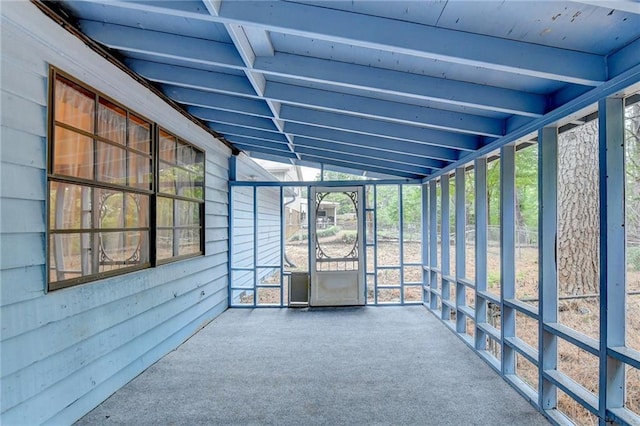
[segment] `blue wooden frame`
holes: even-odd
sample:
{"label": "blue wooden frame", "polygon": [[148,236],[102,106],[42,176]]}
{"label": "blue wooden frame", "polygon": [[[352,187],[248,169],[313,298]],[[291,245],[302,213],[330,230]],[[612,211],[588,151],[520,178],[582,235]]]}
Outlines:
{"label": "blue wooden frame", "polygon": [[[233,209],[234,189],[247,188],[252,192],[253,214],[253,267],[234,267],[234,233],[230,231],[229,244],[230,261],[229,266],[229,307],[243,308],[288,307],[288,301],[285,297],[285,288],[290,275],[285,271],[283,259],[276,265],[258,265],[258,192],[260,188],[278,188],[280,199],[280,247],[283,254],[285,249],[283,196],[287,187],[304,187],[308,191],[313,186],[318,186],[338,188],[348,186],[356,186],[371,187],[372,200],[367,200],[365,191],[364,207],[361,211],[363,222],[368,212],[373,213],[373,239],[368,237],[365,223],[364,230],[364,249],[373,248],[373,260],[365,253],[364,259],[365,277],[365,299],[368,305],[418,305],[422,301],[406,301],[404,296],[406,287],[421,287],[421,282],[405,283],[404,276],[405,267],[421,267],[423,262],[411,262],[404,262],[404,228],[403,185],[424,186],[419,180],[408,180],[404,179],[392,180],[333,181],[303,182],[284,182],[270,181],[264,182],[236,180],[236,157],[230,157],[229,207],[229,229],[234,229],[234,214]],[[397,265],[378,265],[377,257],[378,253],[377,236],[378,232],[377,215],[377,188],[382,185],[394,185],[398,190],[399,257]],[[258,291],[262,288],[276,288],[276,285],[259,285],[258,270],[271,267],[280,271],[280,304],[258,304]],[[379,285],[378,280],[378,273],[385,270],[396,270],[400,273],[398,282],[391,285]],[[250,288],[234,286],[234,274],[238,272],[252,272],[254,285]],[[400,298],[398,302],[379,302],[378,291],[384,289],[396,289],[400,291]],[[239,291],[248,291],[254,294],[253,302],[248,304],[237,303],[232,294]],[[374,294],[373,303],[367,300],[366,293],[372,289]],[[367,262],[373,262],[373,272],[368,272]],[[312,243],[308,237],[308,251],[312,254]],[[373,288],[369,282],[368,277],[373,277]],[[312,205],[312,200],[308,200],[308,210]]]}
{"label": "blue wooden frame", "polygon": [[[558,123],[538,129],[539,265],[539,308],[517,299],[515,291],[515,141],[509,140],[500,147],[501,167],[500,183],[501,189],[501,293],[499,297],[487,292],[487,157],[474,159],[475,183],[475,243],[476,271],[475,282],[464,278],[465,241],[460,234],[465,228],[465,188],[464,169],[470,165],[457,163],[455,170],[456,188],[456,324],[453,328],[446,314],[448,279],[436,280],[439,272],[448,273],[448,257],[444,233],[448,226],[446,201],[449,195],[444,185],[442,191],[442,269],[438,268],[437,249],[437,181],[446,186],[449,179],[446,170],[424,184],[424,193],[430,196],[423,201],[426,214],[423,238],[425,248],[423,256],[425,306],[447,325],[511,385],[555,424],[573,424],[571,420],[558,409],[558,391],[563,392],[596,417],[601,426],[614,422],[623,425],[640,425],[640,413],[634,413],[625,407],[625,367],[640,369],[640,351],[625,346],[626,294],[625,234],[625,204],[624,99],[618,94],[598,99],[600,201],[600,339],[596,340],[560,323],[558,316],[558,281],[556,268]],[[598,395],[593,394],[558,369],[558,346],[560,339],[599,358],[599,380]],[[538,347],[534,348],[517,337],[516,327],[517,312],[538,323]],[[518,374],[515,355],[520,355],[538,369],[538,389],[532,389]],[[499,304],[501,311],[501,326],[499,331],[487,323],[487,303]],[[501,347],[500,360],[491,355],[486,347],[487,337],[499,343]],[[466,287],[475,288],[476,309],[466,306]],[[476,326],[473,340],[466,333],[466,318],[471,318]],[[602,94],[611,94],[610,88],[605,88]],[[438,297],[442,302],[442,310],[438,309]]]}

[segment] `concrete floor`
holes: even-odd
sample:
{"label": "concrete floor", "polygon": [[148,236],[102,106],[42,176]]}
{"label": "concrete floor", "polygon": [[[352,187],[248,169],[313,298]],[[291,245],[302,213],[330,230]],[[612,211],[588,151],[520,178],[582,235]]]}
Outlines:
{"label": "concrete floor", "polygon": [[79,421],[78,425],[254,425],[260,424],[395,425],[548,425],[548,421],[422,306],[408,307],[377,307],[299,310],[284,309],[228,310],[184,344],[144,372]]}

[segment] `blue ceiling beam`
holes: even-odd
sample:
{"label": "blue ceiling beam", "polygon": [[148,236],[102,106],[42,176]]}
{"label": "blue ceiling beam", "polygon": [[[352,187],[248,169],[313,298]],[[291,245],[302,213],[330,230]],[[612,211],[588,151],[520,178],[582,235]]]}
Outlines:
{"label": "blue ceiling beam", "polygon": [[249,25],[273,31],[372,49],[377,49],[419,57],[554,80],[577,84],[597,86],[607,79],[604,57],[597,55],[477,34],[473,34],[385,18],[352,13],[315,6],[286,2],[246,1],[222,1],[218,17],[211,17],[216,21]]}
{"label": "blue ceiling beam", "polygon": [[110,48],[124,51],[151,54],[163,58],[171,58],[198,64],[221,66],[239,69],[243,69],[245,65],[233,44],[224,43],[196,38],[118,25],[85,20],[81,20],[79,24],[80,28],[86,35]]}
{"label": "blue ceiling beam", "polygon": [[282,105],[279,117],[286,121],[313,125],[364,134],[386,137],[392,139],[419,142],[431,145],[470,151],[479,148],[480,142],[478,137],[457,133],[449,133],[443,131],[399,124],[378,120],[362,118],[286,105]]}
{"label": "blue ceiling beam", "polygon": [[272,113],[267,104],[263,100],[253,99],[191,89],[170,85],[163,85],[162,90],[167,96],[179,103],[188,105],[225,111],[234,112],[268,118],[272,117]]}
{"label": "blue ceiling beam", "polygon": [[273,82],[267,82],[264,97],[283,103],[305,107],[309,106],[317,109],[368,118],[380,119],[396,123],[439,129],[492,137],[499,137],[503,135],[504,127],[503,121],[475,115],[454,112],[365,97]]}
{"label": "blue ceiling beam", "polygon": [[[611,55],[607,59],[609,75],[611,77],[619,75],[632,68],[640,62],[640,39],[638,39]],[[640,3],[636,3],[639,9],[640,7]]]}
{"label": "blue ceiling beam", "polygon": [[279,157],[280,161],[291,158],[296,159],[298,158],[296,154],[290,151],[281,149],[280,148],[276,149],[264,146],[258,146],[238,144],[237,143],[236,147],[241,150],[247,152],[253,153],[254,152],[261,152],[270,154]]}
{"label": "blue ceiling beam", "polygon": [[228,74],[217,73],[185,67],[158,63],[133,59],[128,59],[124,61],[134,72],[151,81],[183,87],[225,94],[238,95],[246,97],[259,98],[251,85],[245,77]]}
{"label": "blue ceiling beam", "polygon": [[612,9],[636,14],[640,14],[640,3],[636,1],[632,0],[573,0],[575,1],[586,4],[604,8],[611,10]]}
{"label": "blue ceiling beam", "polygon": [[546,98],[542,95],[477,84],[360,65],[276,52],[273,56],[256,57],[253,68],[265,74],[290,78],[383,94],[389,94],[414,99],[441,102],[441,103],[532,117],[538,117],[545,113]]}
{"label": "blue ceiling beam", "polygon": [[428,176],[424,174],[418,174],[401,171],[393,171],[386,167],[380,167],[374,166],[368,163],[355,162],[350,159],[340,160],[322,154],[310,153],[305,154],[301,154],[301,160],[303,160],[325,164],[330,164],[347,169],[364,170],[387,175],[391,175],[411,179],[418,179],[426,177]]}
{"label": "blue ceiling beam", "polygon": [[[194,116],[200,119],[211,122],[220,123],[269,131],[275,132],[279,132],[272,120],[264,118],[230,112],[198,107],[187,107],[187,111]],[[215,129],[215,125],[211,127]]]}
{"label": "blue ceiling beam", "polygon": [[403,172],[426,176],[432,173],[431,169],[412,165],[390,162],[383,159],[376,159],[337,152],[327,151],[309,147],[300,146],[295,149],[300,154],[306,156],[310,155],[321,158],[323,156],[340,161],[349,162],[358,165],[365,165],[377,167],[383,170],[387,170],[393,174],[396,172]]}
{"label": "blue ceiling beam", "polygon": [[449,164],[442,161],[421,157],[378,150],[372,148],[358,147],[351,145],[335,143],[315,139],[300,137],[294,137],[294,146],[296,150],[302,147],[343,154],[361,158],[367,158],[375,160],[382,160],[403,165],[413,166],[425,168],[441,168]]}
{"label": "blue ceiling beam", "polygon": [[429,179],[436,178],[481,156],[486,155],[510,143],[532,134],[545,126],[553,125],[578,111],[591,106],[607,96],[616,95],[629,95],[640,86],[640,63],[601,85],[569,101],[543,116],[518,127],[503,137],[489,143],[471,154],[462,156],[459,160],[434,173]]}
{"label": "blue ceiling beam", "polygon": [[225,135],[239,136],[249,138],[284,143],[288,143],[288,139],[282,133],[278,133],[243,127],[219,123],[209,123],[208,125],[210,128],[218,133]]}
{"label": "blue ceiling beam", "polygon": [[450,162],[460,159],[460,152],[452,149],[418,143],[399,140],[395,140],[379,137],[314,126],[307,126],[296,123],[285,123],[285,130],[288,134],[331,142],[347,144],[362,149],[376,149],[384,151],[435,159]]}
{"label": "blue ceiling beam", "polygon": [[[268,82],[266,88],[265,97],[282,102],[301,104],[308,104],[321,107],[331,111],[345,112],[369,117],[384,118],[385,111],[394,121],[463,132],[468,132],[492,137],[502,135],[503,121],[466,114],[462,114],[422,107],[344,94],[340,94],[273,82]],[[206,71],[172,65],[165,65],[148,61],[128,60],[128,65],[135,71],[149,80],[180,87],[211,91],[218,93],[258,98],[249,82],[244,78],[228,74],[216,74]],[[474,143],[461,145],[461,149],[474,149]],[[265,109],[261,109],[256,115],[267,117]],[[230,109],[221,102],[218,109]],[[218,107],[211,102],[205,106],[213,108]],[[242,112],[253,114],[253,110],[249,108]],[[191,104],[190,101],[176,101]]]}
{"label": "blue ceiling beam", "polygon": [[269,141],[262,141],[255,139],[234,136],[227,139],[236,146],[240,148],[242,146],[260,147],[269,149],[274,150],[279,150],[285,152],[294,154],[286,143],[281,143]]}
{"label": "blue ceiling beam", "polygon": [[159,13],[175,17],[180,16],[227,24],[247,25],[277,32],[367,48],[393,52],[491,70],[501,71],[576,84],[596,86],[607,80],[605,57],[587,53],[507,39],[440,28],[375,16],[358,14],[316,6],[278,1],[223,1],[218,9],[218,15],[202,13],[175,6],[173,2],[160,2],[160,6],[148,3],[112,0],[92,0],[95,2],[117,7]]}

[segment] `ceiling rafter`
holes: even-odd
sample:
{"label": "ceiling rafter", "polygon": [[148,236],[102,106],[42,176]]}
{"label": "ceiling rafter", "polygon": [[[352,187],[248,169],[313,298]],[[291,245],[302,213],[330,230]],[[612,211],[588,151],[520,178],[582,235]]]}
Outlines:
{"label": "ceiling rafter", "polygon": [[338,143],[343,143],[360,147],[364,149],[374,148],[383,151],[395,152],[431,158],[449,162],[458,160],[461,156],[461,152],[453,149],[429,145],[423,143],[398,140],[392,140],[387,138],[344,131],[316,126],[307,126],[296,123],[286,123],[285,129],[289,134]]}
{"label": "ceiling rafter", "polygon": [[[333,111],[341,111],[349,114],[375,118],[384,118],[390,121],[495,137],[503,136],[504,125],[500,120],[467,114],[392,102],[368,97],[345,94],[272,82],[268,83],[263,75],[253,70],[252,65],[255,59],[251,46],[242,28],[235,25],[226,25],[246,66],[244,71],[257,97],[264,98],[271,111],[274,123],[278,129],[282,130],[282,123],[280,119],[280,103],[294,103],[306,105],[299,100],[305,100],[307,105]],[[81,26],[91,36],[112,48],[157,55],[162,58],[177,58],[183,44],[188,45],[185,37],[115,25],[98,23],[93,21],[82,21]],[[221,65],[221,60],[213,61],[209,56],[206,45],[200,46],[204,40],[192,39],[197,41],[196,46],[204,51],[185,51],[185,62]],[[170,83],[181,85],[178,80],[185,79],[179,73]],[[229,63],[235,64],[230,68],[237,68],[237,58],[231,57]],[[174,46],[166,39],[167,37],[178,37]],[[153,40],[142,44],[137,40]],[[228,44],[212,42],[216,46]],[[241,94],[247,94],[245,87]]]}
{"label": "ceiling rafter", "polygon": [[346,154],[376,159],[383,158],[388,161],[403,164],[418,166],[428,168],[440,168],[448,164],[442,161],[420,156],[407,156],[402,153],[381,150],[366,146],[366,150],[361,146],[331,142],[298,136],[294,137],[294,143],[297,148],[301,146],[320,149],[326,151],[334,151]]}
{"label": "ceiling rafter", "polygon": [[[109,0],[110,5],[119,7],[206,20],[226,24],[249,25],[267,30],[367,48],[406,54],[427,59],[434,59],[463,65],[513,73],[583,85],[597,86],[606,80],[606,62],[604,56],[536,44],[452,30],[368,15],[359,14],[293,2],[237,1],[222,1],[217,16],[187,10],[183,7],[175,7],[174,2],[162,2],[162,7],[145,3]],[[98,3],[105,3],[107,0],[91,0]]]}
{"label": "ceiling rafter", "polygon": [[379,119],[395,123],[411,125],[493,137],[498,137],[504,135],[504,124],[502,120],[448,111],[360,96],[273,82],[268,82],[264,94],[265,98],[277,100],[283,104],[300,106],[332,112],[368,118]]}
{"label": "ceiling rafter", "polygon": [[354,64],[276,52],[273,56],[257,57],[253,67],[264,74],[355,89],[382,94],[389,94],[414,99],[436,101],[441,103],[497,112],[535,117],[544,114],[546,106],[545,96],[526,92],[472,83]]}
{"label": "ceiling rafter", "polygon": [[[637,68],[640,63],[640,14],[635,1],[578,0],[579,6],[564,0],[545,5],[523,4],[462,6],[450,3],[444,16],[433,11],[402,17],[390,3],[367,7],[301,0],[195,0],[178,2],[139,0],[71,0],[59,3],[78,28],[95,41],[119,52],[113,55],[140,76],[148,80],[192,116],[249,153],[259,152],[292,164],[319,163],[379,174],[428,179],[534,129],[560,114],[615,81],[637,84]],[[554,20],[559,16],[568,21],[566,10],[572,10],[570,27]],[[481,22],[474,19],[478,12],[494,14]]]}
{"label": "ceiling rafter", "polygon": [[294,106],[283,105],[280,116],[287,122],[293,122],[301,124],[309,124],[317,126],[363,134],[384,137],[395,140],[403,140],[413,142],[421,142],[425,144],[461,150],[473,151],[481,145],[481,139],[475,136],[458,133],[449,133],[438,130],[400,124],[373,119],[356,117]]}

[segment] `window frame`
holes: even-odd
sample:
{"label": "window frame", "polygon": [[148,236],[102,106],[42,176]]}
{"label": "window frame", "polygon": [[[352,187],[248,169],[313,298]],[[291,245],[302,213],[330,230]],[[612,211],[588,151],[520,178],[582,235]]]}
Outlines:
{"label": "window frame", "polygon": [[[200,250],[196,253],[159,259],[157,255],[157,241],[158,231],[156,213],[158,205],[158,198],[168,196],[160,192],[159,124],[130,108],[125,106],[69,74],[53,66],[49,66],[48,100],[47,111],[47,156],[45,209],[46,213],[45,263],[46,291],[53,291],[166,264],[205,255],[205,248],[206,156],[205,150],[183,139],[164,129],[183,144],[190,146],[202,159],[202,200],[178,196],[177,200],[198,201],[198,208],[200,237],[199,242]],[[88,235],[90,251],[98,247],[97,238],[102,238],[101,233],[106,229],[110,232],[140,232],[139,237],[144,239],[144,232],[147,236],[144,249],[146,259],[137,264],[127,265],[120,268],[83,275],[65,279],[52,281],[53,274],[56,274],[57,267],[52,256],[54,235]],[[87,227],[81,226],[77,229],[57,229],[51,219],[56,212],[52,202],[52,186],[56,184],[77,185],[90,190],[90,203],[95,204],[96,191],[102,190],[120,192],[125,198],[129,195],[147,197],[148,204],[142,220],[143,226],[127,227],[125,215],[123,227],[100,227],[96,220],[100,207],[92,206],[90,210],[91,218]],[[67,175],[55,169],[55,149],[62,145],[56,146],[56,128],[64,129],[91,141],[91,153],[84,154],[93,158],[91,178]],[[59,78],[80,88],[93,98],[93,128],[91,132],[56,119],[56,90]],[[99,180],[98,171],[98,143],[121,150],[125,183]],[[108,105],[123,111],[126,124],[125,138],[122,144],[117,141],[101,135],[97,126],[99,110],[99,105]],[[137,119],[149,124],[149,148],[147,153],[130,144],[130,135],[131,123]],[[146,188],[139,187],[140,182],[131,183],[132,170],[130,164],[133,155],[149,161],[149,182]],[[97,261],[100,268],[100,262],[91,255],[88,259],[94,266]],[[129,201],[122,200],[124,208]]]}
{"label": "window frame", "polygon": [[[154,200],[154,228],[155,232],[153,244],[154,259],[156,266],[205,255],[205,226],[206,174],[205,170],[206,166],[206,152],[193,144],[183,139],[157,124],[154,137],[156,142],[155,147],[155,175],[157,183]],[[175,167],[186,169],[182,165],[178,164],[177,157],[178,156],[177,147],[181,144],[187,145],[192,149],[199,152],[202,156],[202,199],[193,198],[177,194],[172,194],[161,192],[160,171],[161,163],[170,164]],[[198,226],[188,226],[182,227],[176,224],[176,209],[174,203],[173,212],[173,227],[159,226],[157,214],[159,209],[159,198],[171,199],[174,201],[198,202],[198,208],[199,222]],[[200,249],[199,253],[175,254],[175,246],[177,238],[175,231],[179,229],[195,229],[196,228],[200,229],[199,241]],[[173,256],[161,259],[158,255],[158,232],[170,229],[174,230],[172,248],[174,252]],[[172,164],[162,159],[160,153],[160,145],[161,131],[175,139],[176,147],[175,157],[176,161]]]}

